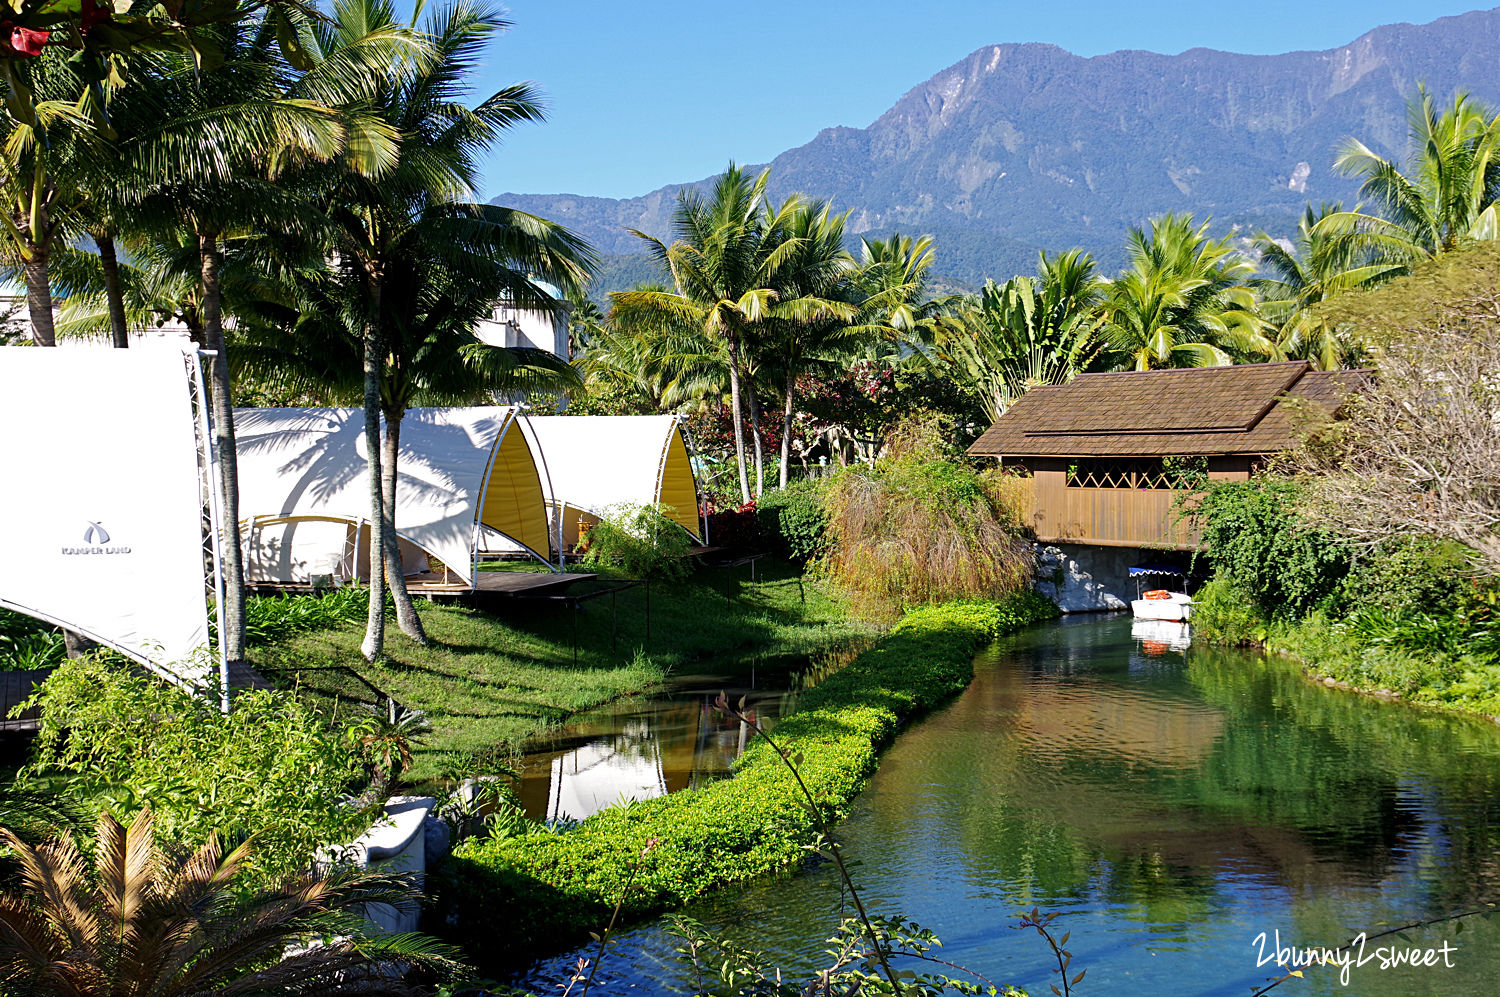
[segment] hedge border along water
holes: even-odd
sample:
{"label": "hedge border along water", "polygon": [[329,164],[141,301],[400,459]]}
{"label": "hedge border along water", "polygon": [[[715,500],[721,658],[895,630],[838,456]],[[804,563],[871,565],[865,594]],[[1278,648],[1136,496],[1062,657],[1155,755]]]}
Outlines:
{"label": "hedge border along water", "polygon": [[[512,966],[603,928],[636,866],[623,907],[624,916],[638,918],[675,908],[717,886],[785,869],[802,861],[816,831],[788,769],[762,739],[748,748],[732,779],[602,811],[570,829],[555,831],[536,826],[530,833],[472,841],[460,847],[434,880],[448,932],[482,966]],[[776,740],[792,754],[801,753],[800,773],[829,819],[839,820],[876,765],[877,755],[903,720],[945,702],[973,680],[973,655],[991,640],[1058,614],[1053,603],[1029,590],[1003,604],[960,602],[913,610],[871,649],[802,697],[797,711],[776,725]],[[642,851],[653,838],[657,843],[643,859]]]}

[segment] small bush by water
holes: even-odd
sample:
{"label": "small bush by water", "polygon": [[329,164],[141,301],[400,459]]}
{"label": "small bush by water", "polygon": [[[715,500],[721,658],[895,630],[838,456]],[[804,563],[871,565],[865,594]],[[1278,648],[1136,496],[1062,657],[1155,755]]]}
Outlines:
{"label": "small bush by water", "polygon": [[[783,762],[762,740],[750,745],[734,778],[705,787],[605,810],[563,833],[532,824],[527,833],[472,842],[462,847],[437,878],[441,906],[455,918],[455,930],[470,952],[499,963],[519,961],[598,927],[608,919],[648,842],[656,842],[623,901],[624,913],[637,917],[673,908],[717,886],[788,867],[802,860],[817,828]],[[777,725],[779,743],[799,757],[798,768],[828,819],[839,819],[874,768],[878,751],[891,739],[901,720],[940,704],[971,681],[973,655],[986,641],[1056,615],[1056,606],[1027,590],[1003,604],[956,603],[913,610],[882,640],[843,670],[805,695],[798,711]],[[489,927],[497,922],[509,926],[502,934]]]}

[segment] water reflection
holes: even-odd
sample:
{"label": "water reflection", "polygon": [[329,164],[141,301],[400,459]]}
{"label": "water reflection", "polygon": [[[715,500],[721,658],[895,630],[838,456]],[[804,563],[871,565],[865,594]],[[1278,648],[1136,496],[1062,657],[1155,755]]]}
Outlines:
{"label": "water reflection", "polygon": [[621,700],[581,716],[529,743],[517,791],[529,817],[550,822],[580,820],[618,802],[651,798],[727,776],[754,733],[748,722],[728,719],[713,708],[720,693],[737,703],[743,697],[745,714],[771,731],[777,719],[795,708],[797,695],[849,661],[858,649],[846,646],[809,660],[804,657],[751,661],[727,670],[732,675],[697,675],[679,679],[657,694]]}
{"label": "water reflection", "polygon": [[[1070,622],[1021,634],[979,661],[975,683],[949,707],[912,726],[891,749],[840,831],[873,907],[920,920],[944,938],[944,957],[1041,994],[1052,984],[1038,940],[1010,928],[1023,907],[1065,912],[1076,967],[1089,969],[1085,992],[1133,995],[1244,994],[1274,974],[1274,966],[1257,966],[1252,941],[1263,930],[1306,944],[1339,944],[1364,927],[1437,915],[1500,896],[1500,737],[1493,723],[1383,702],[1310,683],[1292,663],[1232,650],[1151,648],[1121,619]],[[820,865],[797,877],[724,891],[687,912],[789,967],[811,967],[845,905],[833,870]],[[1313,970],[1296,988],[1304,993],[1489,995],[1500,972],[1500,926],[1480,923],[1460,935],[1453,969],[1364,970],[1344,989],[1333,970]],[[600,993],[668,990],[675,975],[672,940],[654,925],[624,935]],[[564,960],[539,967],[527,981],[540,992],[559,977]],[[1436,945],[1449,931],[1413,933],[1418,944]]]}

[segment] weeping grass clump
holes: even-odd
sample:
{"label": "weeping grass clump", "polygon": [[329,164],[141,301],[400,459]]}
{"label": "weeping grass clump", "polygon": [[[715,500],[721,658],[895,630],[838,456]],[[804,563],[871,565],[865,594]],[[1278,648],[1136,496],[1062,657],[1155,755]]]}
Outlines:
{"label": "weeping grass clump", "polygon": [[1030,586],[1034,564],[1032,550],[1018,532],[1013,506],[1000,482],[977,472],[955,452],[941,422],[930,417],[907,420],[890,435],[884,455],[873,466],[850,469],[831,482],[826,499],[828,546],[819,568],[847,594],[857,611],[874,618],[890,619],[906,608],[961,599],[1003,600]]}

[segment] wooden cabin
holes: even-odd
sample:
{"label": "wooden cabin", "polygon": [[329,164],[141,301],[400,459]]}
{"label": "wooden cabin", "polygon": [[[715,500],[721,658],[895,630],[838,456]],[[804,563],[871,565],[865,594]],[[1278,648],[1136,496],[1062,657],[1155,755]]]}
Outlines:
{"label": "wooden cabin", "polygon": [[1080,375],[1065,385],[1033,387],[967,450],[970,455],[994,457],[1032,481],[1027,514],[1039,541],[1105,546],[1195,549],[1198,539],[1188,521],[1174,510],[1175,497],[1208,481],[1246,480],[1271,456],[1296,444],[1314,425],[1332,418],[1368,375],[1360,371],[1316,371],[1306,360],[1249,365]]}

